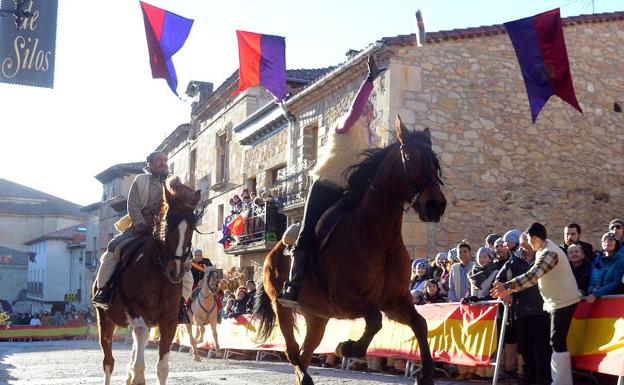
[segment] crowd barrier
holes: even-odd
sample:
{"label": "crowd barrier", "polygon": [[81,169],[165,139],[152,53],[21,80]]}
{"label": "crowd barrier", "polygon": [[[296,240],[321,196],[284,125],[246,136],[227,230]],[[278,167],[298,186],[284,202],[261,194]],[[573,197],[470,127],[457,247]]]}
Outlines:
{"label": "crowd barrier", "polygon": [[[94,339],[98,338],[98,330],[96,324],[83,324],[81,325],[68,325],[58,326],[54,325],[40,326],[17,325],[13,326],[0,326],[0,341],[27,340],[47,340],[66,339],[70,338],[79,339],[91,338]],[[116,327],[114,334],[114,340],[119,341],[124,341],[128,335],[128,329]]]}
{"label": "crowd barrier", "polygon": [[[417,307],[418,311],[427,321],[429,343],[434,360],[459,365],[480,366],[494,365],[500,358],[494,359],[494,354],[501,354],[497,350],[498,340],[504,337],[505,327],[497,334],[498,302],[492,301],[475,305],[463,305],[455,303],[430,304]],[[574,315],[568,337],[568,345],[572,354],[574,368],[624,377],[624,296],[604,296],[592,304],[580,302]],[[220,349],[231,350],[264,351],[284,351],[285,344],[278,327],[265,343],[255,343],[256,325],[249,315],[223,320],[218,327]],[[403,358],[407,360],[420,360],[418,347],[411,328],[384,318],[383,327],[370,344],[366,355]],[[97,337],[97,325],[76,326],[22,326],[0,327],[0,340],[34,340]],[[333,353],[338,342],[348,339],[357,339],[362,335],[365,323],[363,319],[351,320],[332,320],[328,323],[324,337],[315,353],[320,354]],[[179,325],[174,342],[184,346],[191,346],[184,326]],[[210,327],[207,326],[203,341],[198,341],[198,346],[205,349],[214,349]],[[118,340],[128,339],[127,329],[117,328],[114,337]],[[298,330],[305,330],[304,317],[297,317]],[[151,340],[158,340],[158,330],[151,330]],[[303,337],[297,333],[297,340],[301,345]],[[505,310],[503,318],[508,316]]]}

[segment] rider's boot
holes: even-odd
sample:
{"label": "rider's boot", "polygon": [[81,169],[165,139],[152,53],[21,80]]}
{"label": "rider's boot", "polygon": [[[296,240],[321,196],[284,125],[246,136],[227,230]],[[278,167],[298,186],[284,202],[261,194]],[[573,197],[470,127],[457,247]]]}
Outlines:
{"label": "rider's boot", "polygon": [[317,223],[326,210],[339,200],[342,195],[343,190],[337,186],[322,180],[316,180],[311,187],[306,202],[302,226],[292,253],[292,261],[289,279],[285,284],[278,297],[278,302],[285,307],[299,307],[298,298],[304,279],[306,267],[311,260],[311,253],[315,246],[315,228]]}
{"label": "rider's boot", "polygon": [[179,306],[178,323],[179,324],[190,324],[191,322],[188,313],[186,301],[181,296]]}
{"label": "rider's boot", "polygon": [[309,253],[296,245],[292,252],[292,260],[290,273],[288,282],[286,282],[278,297],[278,301],[282,306],[292,308],[300,307],[298,300],[300,290],[303,283],[305,268],[305,264],[309,259]]}
{"label": "rider's boot", "polygon": [[98,288],[92,299],[93,305],[102,309],[107,310],[110,305],[112,298],[113,291],[111,285],[107,283],[107,284],[102,287],[98,287]]}
{"label": "rider's boot", "polygon": [[94,306],[104,309],[108,309],[112,299],[112,294],[113,294],[111,278],[116,268],[117,264],[116,255],[112,252],[107,250],[100,259],[100,266],[96,278],[97,290],[92,299]]}

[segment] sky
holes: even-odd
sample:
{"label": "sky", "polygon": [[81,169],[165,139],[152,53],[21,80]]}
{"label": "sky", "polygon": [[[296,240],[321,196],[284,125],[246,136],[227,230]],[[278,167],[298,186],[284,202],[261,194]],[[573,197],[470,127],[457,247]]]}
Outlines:
{"label": "sky", "polygon": [[[512,0],[412,0],[263,0],[214,1],[200,0],[145,0],[151,4],[195,20],[186,44],[173,58],[178,78],[179,99],[169,89],[164,79],[151,79],[143,20],[138,0],[110,0],[97,2],[74,0],[59,0],[54,89],[48,89],[0,83],[0,177],[37,189],[82,205],[101,200],[102,185],[93,177],[114,164],[141,161],[177,126],[189,121],[191,100],[185,100],[184,91],[189,80],[210,81],[217,87],[238,68],[238,51],[235,33],[237,29],[286,37],[286,61],[288,69],[325,67],[341,63],[349,49],[362,49],[382,37],[416,32],[415,11],[421,8],[427,32],[504,23],[559,7],[563,17],[585,14],[624,10],[622,0]],[[8,42],[0,36],[0,45]]]}

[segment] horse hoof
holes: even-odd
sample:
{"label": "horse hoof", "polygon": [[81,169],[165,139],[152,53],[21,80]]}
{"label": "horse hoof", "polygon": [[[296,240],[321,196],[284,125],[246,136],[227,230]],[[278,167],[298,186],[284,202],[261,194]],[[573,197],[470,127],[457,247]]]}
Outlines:
{"label": "horse hoof", "polygon": [[300,379],[300,376],[296,374],[296,385],[314,385],[314,383],[312,379],[307,373],[303,373],[303,375]]}
{"label": "horse hoof", "polygon": [[199,362],[203,361],[202,360],[200,356],[196,355],[194,357],[194,361]]}
{"label": "horse hoof", "polygon": [[434,385],[433,375],[425,377],[419,371],[416,376],[414,385]]}

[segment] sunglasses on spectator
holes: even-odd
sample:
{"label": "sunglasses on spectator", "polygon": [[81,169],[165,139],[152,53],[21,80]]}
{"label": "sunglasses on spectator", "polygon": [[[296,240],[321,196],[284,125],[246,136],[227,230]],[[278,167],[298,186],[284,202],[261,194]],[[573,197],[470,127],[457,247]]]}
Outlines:
{"label": "sunglasses on spectator", "polygon": [[615,225],[611,226],[611,229],[622,229],[622,226],[620,225]]}

